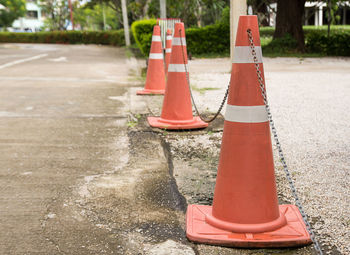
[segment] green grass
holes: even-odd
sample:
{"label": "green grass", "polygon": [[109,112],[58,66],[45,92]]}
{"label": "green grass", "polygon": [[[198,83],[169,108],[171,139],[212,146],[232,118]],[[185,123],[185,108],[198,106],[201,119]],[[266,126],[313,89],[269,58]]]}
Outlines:
{"label": "green grass", "polygon": [[141,69],[141,77],[143,80],[144,82],[146,80],[147,72],[147,68],[145,67]]}
{"label": "green grass", "polygon": [[206,87],[200,88],[195,85],[192,84],[191,87],[191,89],[198,92],[203,95],[203,93],[204,95],[206,91],[217,90],[219,90],[219,88],[210,87]]}
{"label": "green grass", "polygon": [[133,128],[137,126],[138,122],[136,121],[128,121],[127,124],[128,127]]}
{"label": "green grass", "polygon": [[263,56],[266,57],[274,58],[281,57],[287,57],[304,58],[313,58],[324,57],[327,55],[316,53],[307,53],[289,52],[283,52],[285,53],[277,52],[268,52],[264,53],[263,51]]}
{"label": "green grass", "polygon": [[[318,53],[308,53],[288,52],[282,52],[264,51],[263,49],[263,57],[268,57],[272,58],[281,57],[294,57],[301,58],[310,57],[314,58],[321,57],[325,57],[326,55]],[[211,53],[213,54],[209,54],[193,55],[194,59],[199,58],[203,58],[201,59],[208,58],[226,58],[230,57],[230,54],[229,53],[223,54],[217,54]]]}
{"label": "green grass", "polygon": [[131,128],[133,128],[137,126],[139,122],[140,118],[141,120],[141,115],[139,114],[134,115],[130,114],[128,117],[128,119],[127,126]]}
{"label": "green grass", "polygon": [[134,55],[132,51],[128,48],[126,48],[125,52],[125,56],[129,59],[133,57],[134,57]]}
{"label": "green grass", "polygon": [[271,44],[272,38],[272,36],[261,36],[260,39],[262,48],[263,47],[264,47],[268,45],[270,42]]}
{"label": "green grass", "polygon": [[[313,31],[323,31],[327,32],[328,30],[328,26],[326,25],[322,26],[303,26],[303,31],[307,33]],[[333,31],[341,31],[343,30],[347,32],[350,32],[350,25],[331,25],[330,29],[331,33]]]}
{"label": "green grass", "polygon": [[[324,26],[303,26],[304,33],[305,35],[311,32],[316,31],[322,31],[326,33],[327,33],[328,29],[328,26],[326,25]],[[261,38],[262,37],[265,36],[273,36],[275,29],[274,27],[260,27],[259,29]],[[344,31],[345,32],[350,32],[350,25],[332,25],[330,29],[331,33],[334,32]]]}

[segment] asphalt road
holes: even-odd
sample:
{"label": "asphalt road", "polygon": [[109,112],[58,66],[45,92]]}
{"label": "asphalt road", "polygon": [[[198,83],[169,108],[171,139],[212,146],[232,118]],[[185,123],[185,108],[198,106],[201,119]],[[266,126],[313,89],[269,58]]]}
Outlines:
{"label": "asphalt road", "polygon": [[131,66],[124,50],[112,47],[14,44],[0,44],[0,226],[0,254],[54,254],[58,253],[89,254],[94,246],[99,255],[109,245],[108,233],[80,220],[66,221],[60,218],[52,228],[47,222],[57,218],[57,210],[52,209],[59,202],[62,208],[69,207],[66,201],[70,196],[77,182],[87,176],[112,171],[126,152],[122,146],[111,146],[115,141],[115,137],[122,137],[126,127],[117,123],[127,118],[122,108],[124,104],[115,98],[124,94]]}

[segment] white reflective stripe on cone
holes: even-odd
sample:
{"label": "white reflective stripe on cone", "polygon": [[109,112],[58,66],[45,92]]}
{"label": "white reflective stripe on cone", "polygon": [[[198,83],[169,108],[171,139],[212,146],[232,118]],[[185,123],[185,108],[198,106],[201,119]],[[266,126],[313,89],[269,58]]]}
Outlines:
{"label": "white reflective stripe on cone", "polygon": [[231,105],[227,104],[225,116],[225,120],[228,121],[232,122],[249,123],[257,123],[266,122],[268,121],[268,117],[266,109],[264,105],[252,106],[241,106]]}
{"label": "white reflective stripe on cone", "polygon": [[[186,72],[184,64],[169,64],[168,71],[169,72]],[[188,66],[186,63],[186,65],[188,71]]]}
{"label": "white reflective stripe on cone", "polygon": [[159,36],[152,36],[152,41],[161,42],[161,37]]}
{"label": "white reflective stripe on cone", "polygon": [[185,38],[175,37],[174,37],[172,41],[172,47],[173,45],[177,46],[181,46],[181,43],[180,38],[182,41],[182,45],[185,46],[186,46],[186,42]]}
{"label": "white reflective stripe on cone", "polygon": [[150,59],[163,59],[163,54],[161,53],[150,53],[149,58]]}
{"label": "white reflective stripe on cone", "polygon": [[[234,52],[233,63],[255,63],[254,60],[250,46],[235,46],[234,48]],[[262,53],[261,46],[255,46],[255,48],[257,59],[257,63],[262,63]]]}
{"label": "white reflective stripe on cone", "polygon": [[166,49],[166,53],[171,53],[171,48],[167,48],[169,49]]}
{"label": "white reflective stripe on cone", "polygon": [[172,40],[172,36],[168,36],[167,35],[166,40]]}

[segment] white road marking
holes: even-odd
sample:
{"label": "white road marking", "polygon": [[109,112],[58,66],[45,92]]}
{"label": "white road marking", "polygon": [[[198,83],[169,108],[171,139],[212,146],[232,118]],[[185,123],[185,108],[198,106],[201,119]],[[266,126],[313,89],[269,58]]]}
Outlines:
{"label": "white road marking", "polygon": [[0,59],[4,59],[15,58],[27,57],[31,56],[27,54],[23,54],[21,55],[4,55],[0,56]]}
{"label": "white road marking", "polygon": [[49,61],[56,62],[67,62],[67,58],[62,56],[62,57],[51,59],[49,59]]}
{"label": "white road marking", "polygon": [[111,100],[119,100],[122,98],[119,96],[109,96],[108,98]]}
{"label": "white road marking", "polygon": [[0,69],[2,69],[13,66],[17,64],[19,64],[35,60],[48,56],[48,54],[41,54],[33,57],[22,59],[7,63],[8,64],[0,65]]}
{"label": "white road marking", "polygon": [[0,118],[105,118],[122,119],[127,117],[128,116],[118,115],[113,115],[93,114],[88,114],[70,115],[60,115],[40,114],[31,114],[31,115],[24,113],[8,112],[4,111],[0,111]]}
{"label": "white road marking", "polygon": [[95,83],[104,82],[108,83],[127,84],[140,84],[136,82],[126,81],[121,81],[116,78],[114,79],[83,79],[75,77],[26,77],[28,76],[22,77],[21,77],[0,76],[0,82],[1,80],[18,81],[36,81],[55,82],[59,81],[64,82],[91,82]]}
{"label": "white road marking", "polygon": [[9,117],[16,116],[16,114],[11,112],[4,111],[0,111],[0,117]]}

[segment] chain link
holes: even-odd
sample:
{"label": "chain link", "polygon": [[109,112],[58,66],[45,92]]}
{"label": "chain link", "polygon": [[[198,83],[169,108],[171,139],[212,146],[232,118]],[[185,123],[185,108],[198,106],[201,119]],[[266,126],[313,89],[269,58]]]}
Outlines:
{"label": "chain link", "polygon": [[181,29],[179,30],[180,36],[180,40],[182,52],[183,59],[186,76],[186,79],[189,87],[191,99],[196,113],[203,122],[209,123],[215,120],[220,113],[223,107],[228,96],[229,89],[230,83],[230,81],[228,85],[223,99],[218,110],[214,116],[212,118],[208,119],[203,118],[200,113],[194,100],[190,84],[189,76],[185,59],[184,49],[182,39],[182,31]]}
{"label": "chain link", "polygon": [[256,69],[256,72],[261,92],[266,109],[268,116],[268,118],[273,135],[278,151],[281,162],[288,181],[297,206],[302,216],[304,222],[309,233],[315,249],[319,253],[317,254],[323,255],[323,252],[317,240],[314,232],[308,220],[308,218],[302,206],[301,202],[299,198],[292,178],[287,166],[281,146],[277,135],[277,131],[275,127],[270,108],[267,98],[266,91],[264,83],[258,62],[258,58],[257,57],[254,43],[252,33],[250,29],[247,30],[251,51]]}

